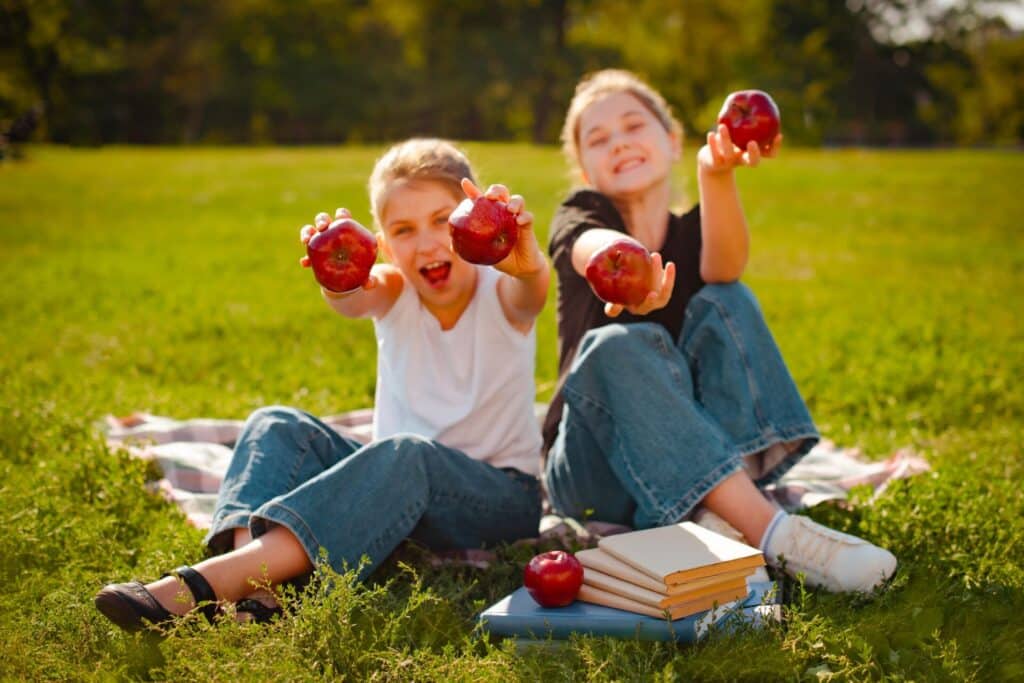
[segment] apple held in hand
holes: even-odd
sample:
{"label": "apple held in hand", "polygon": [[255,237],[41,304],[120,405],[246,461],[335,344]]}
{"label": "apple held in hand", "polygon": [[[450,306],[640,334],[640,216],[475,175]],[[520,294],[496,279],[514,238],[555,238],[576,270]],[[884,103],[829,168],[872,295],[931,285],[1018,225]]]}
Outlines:
{"label": "apple held in hand", "polygon": [[755,141],[762,151],[768,151],[780,130],[780,114],[777,105],[768,93],[758,90],[741,90],[728,95],[719,114],[718,122],[726,125],[733,143],[744,151],[751,140]]}
{"label": "apple held in hand", "polygon": [[377,257],[377,242],[373,234],[357,222],[349,218],[337,219],[326,229],[313,235],[307,245],[307,252],[315,278],[324,288],[336,292],[345,292],[356,289],[366,282]]}
{"label": "apple held in hand", "polygon": [[519,227],[516,220],[516,216],[509,211],[505,203],[481,196],[473,200],[467,198],[459,204],[448,218],[453,248],[465,260],[472,263],[484,265],[492,265],[501,261],[511,253],[518,239]]}
{"label": "apple held in hand", "polygon": [[652,257],[645,247],[634,240],[624,238],[615,240],[592,254],[586,266],[586,278],[596,296],[605,302],[624,305],[637,305],[643,302],[652,288]]}
{"label": "apple held in hand", "polygon": [[557,550],[538,554],[531,559],[524,571],[524,584],[532,598],[543,607],[562,607],[570,604],[575,600],[583,581],[583,567],[573,554],[563,551]]}

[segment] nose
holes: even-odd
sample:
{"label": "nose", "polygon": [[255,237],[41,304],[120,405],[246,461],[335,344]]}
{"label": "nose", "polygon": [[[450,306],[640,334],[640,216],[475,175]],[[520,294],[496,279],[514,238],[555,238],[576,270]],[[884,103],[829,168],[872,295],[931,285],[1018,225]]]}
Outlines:
{"label": "nose", "polygon": [[424,255],[429,255],[434,253],[441,249],[447,250],[450,245],[450,237],[447,231],[433,230],[422,231],[417,242],[417,251]]}

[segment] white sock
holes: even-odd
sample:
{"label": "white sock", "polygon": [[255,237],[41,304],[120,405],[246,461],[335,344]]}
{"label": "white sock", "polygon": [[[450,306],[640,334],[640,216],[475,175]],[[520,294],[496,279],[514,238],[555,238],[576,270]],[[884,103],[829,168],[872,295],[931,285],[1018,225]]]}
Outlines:
{"label": "white sock", "polygon": [[779,553],[777,549],[779,542],[785,535],[785,530],[780,531],[780,527],[789,527],[785,523],[790,515],[780,508],[769,523],[762,537],[759,547],[769,564],[774,564]]}

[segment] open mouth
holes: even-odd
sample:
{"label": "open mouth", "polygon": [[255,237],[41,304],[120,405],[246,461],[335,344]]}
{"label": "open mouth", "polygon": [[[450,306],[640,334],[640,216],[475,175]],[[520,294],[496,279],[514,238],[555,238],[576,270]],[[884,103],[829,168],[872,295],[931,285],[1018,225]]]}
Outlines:
{"label": "open mouth", "polygon": [[427,264],[419,269],[420,274],[424,277],[430,285],[435,286],[442,284],[448,280],[452,265],[450,261],[436,261]]}
{"label": "open mouth", "polygon": [[644,158],[631,158],[622,161],[616,164],[613,169],[615,173],[621,173],[629,171],[644,164]]}

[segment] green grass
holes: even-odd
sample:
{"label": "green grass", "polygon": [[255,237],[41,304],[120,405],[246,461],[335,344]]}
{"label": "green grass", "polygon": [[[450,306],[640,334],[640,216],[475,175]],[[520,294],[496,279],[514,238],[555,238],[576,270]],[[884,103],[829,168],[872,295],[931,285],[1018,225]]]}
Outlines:
{"label": "green grass", "polygon": [[[106,581],[154,578],[171,567],[202,558],[200,535],[170,506],[143,492],[145,466],[105,447],[93,426],[102,414],[143,410],[175,416],[243,417],[259,405],[284,402],[322,415],[371,404],[375,374],[371,325],[335,317],[320,300],[310,275],[299,268],[298,228],[319,210],[345,205],[366,219],[365,179],[380,148],[310,149],[64,149],[30,148],[27,162],[0,166],[0,599],[0,678],[282,680],[343,677],[409,680],[552,679],[762,679],[1024,680],[1024,422],[1024,246],[1019,212],[1024,155],[992,152],[787,151],[782,158],[739,179],[754,239],[746,281],[756,290],[781,347],[825,435],[879,457],[908,444],[931,460],[936,471],[895,486],[874,506],[813,510],[815,518],[892,548],[902,562],[895,585],[876,601],[795,591],[783,627],[688,647],[582,638],[557,655],[490,643],[473,630],[474,613],[517,585],[525,551],[505,548],[499,565],[487,572],[432,568],[413,557],[408,566],[390,565],[367,587],[336,578],[336,590],[307,594],[299,615],[270,627],[195,627],[157,645],[116,631],[92,608],[92,595]],[[483,182],[505,182],[526,196],[542,235],[569,179],[557,150],[522,146],[469,145]],[[537,383],[548,398],[556,371],[554,315],[549,307],[540,321]],[[680,181],[695,196],[691,177]]]}

